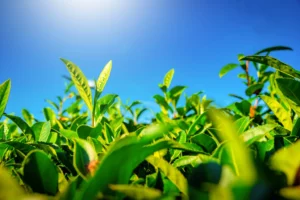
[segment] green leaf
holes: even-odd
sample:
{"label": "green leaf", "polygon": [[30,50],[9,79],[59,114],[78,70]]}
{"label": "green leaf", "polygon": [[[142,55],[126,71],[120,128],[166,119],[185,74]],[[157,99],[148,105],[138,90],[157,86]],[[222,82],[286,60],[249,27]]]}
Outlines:
{"label": "green leaf", "polygon": [[164,78],[163,84],[166,88],[170,88],[169,87],[172,81],[174,73],[176,72],[174,71],[176,70],[172,69],[171,70],[167,72]]}
{"label": "green leaf", "polygon": [[237,102],[234,104],[238,112],[237,114],[240,114],[245,116],[249,116],[249,115],[251,104],[250,102],[246,100],[242,100],[241,102]]}
{"label": "green leaf", "polygon": [[96,83],[96,89],[98,93],[102,93],[107,82],[110,75],[110,74],[112,67],[112,61],[110,60],[105,66],[101,73],[100,74]]}
{"label": "green leaf", "polygon": [[9,78],[8,80],[7,80],[3,83],[0,85],[0,120],[5,110],[8,100],[10,92],[11,86],[11,82]]}
{"label": "green leaf", "polygon": [[1,145],[7,145],[12,147],[24,153],[24,154],[28,154],[31,151],[35,149],[34,147],[28,144],[22,142],[14,141],[9,141],[1,143],[0,144]]}
{"label": "green leaf", "polygon": [[239,135],[243,133],[247,128],[251,122],[252,120],[251,121],[250,117],[249,117],[243,116],[245,117],[242,117],[235,121],[234,124],[236,128],[237,134]]}
{"label": "green leaf", "polygon": [[109,186],[113,191],[117,191],[124,194],[128,197],[132,199],[140,200],[141,199],[151,199],[155,200],[156,199],[160,199],[162,194],[161,191],[153,188],[148,188],[141,185],[111,185]]}
{"label": "green leaf", "polygon": [[97,102],[96,115],[99,116],[104,115],[107,111],[113,104],[118,96],[119,95],[113,94],[108,94],[100,98]]}
{"label": "green leaf", "polygon": [[297,136],[300,137],[300,118],[298,118],[294,124],[291,135],[293,136]]}
{"label": "green leaf", "polygon": [[196,133],[197,129],[197,125],[203,125],[203,122],[205,122],[207,118],[207,113],[205,112],[203,113],[197,117],[190,127],[189,128],[187,134],[189,136],[190,136]]}
{"label": "green leaf", "polygon": [[84,178],[90,173],[89,169],[89,165],[92,163],[97,161],[98,159],[97,154],[95,150],[91,145],[91,144],[84,140],[80,139],[75,139],[74,142],[75,142],[74,151],[74,155],[73,160],[74,166],[77,172]]}
{"label": "green leaf", "polygon": [[107,152],[103,158],[95,174],[83,187],[81,191],[78,195],[76,199],[94,199],[99,191],[104,193],[108,191],[108,184],[127,184],[131,176],[134,169],[146,158],[155,152],[162,149],[168,148],[172,145],[167,141],[163,141],[157,142],[153,144],[145,146],[145,145],[150,143],[154,139],[163,133],[160,128],[154,128],[148,130],[147,134],[139,139],[135,136],[121,138],[111,145]]}
{"label": "green leaf", "polygon": [[169,92],[169,95],[171,99],[173,99],[181,95],[182,93],[186,88],[186,86],[177,86],[173,87]]}
{"label": "green leaf", "polygon": [[293,125],[290,112],[286,111],[280,103],[274,99],[268,96],[260,96],[260,97],[268,106],[279,120],[287,130],[291,131],[293,127]]}
{"label": "green leaf", "polygon": [[34,119],[32,115],[31,115],[27,109],[22,109],[22,114],[24,119],[29,126],[32,126],[33,120]]}
{"label": "green leaf", "polygon": [[291,76],[296,78],[300,78],[300,73],[296,70],[294,69],[290,66],[272,57],[268,56],[247,56],[240,59],[243,60],[247,60],[263,64],[270,66],[283,73]]}
{"label": "green leaf", "polygon": [[107,123],[105,123],[105,124],[104,128],[105,126],[104,135],[105,139],[107,143],[113,142],[112,141],[113,139],[115,134],[113,130],[109,124]]}
{"label": "green leaf", "polygon": [[300,82],[292,79],[286,78],[278,78],[277,77],[276,82],[279,88],[282,93],[287,99],[289,104],[296,113],[300,116]]}
{"label": "green leaf", "polygon": [[52,127],[54,127],[56,124],[56,115],[54,111],[50,108],[44,108],[43,111],[45,117],[47,121],[50,121]]}
{"label": "green leaf", "polygon": [[83,115],[79,116],[76,118],[74,120],[71,125],[70,130],[75,131],[76,131],[79,126],[82,125],[86,124],[87,122],[87,116],[81,116]]}
{"label": "green leaf", "polygon": [[214,139],[206,134],[201,133],[196,135],[195,134],[192,138],[191,136],[191,141],[196,144],[201,146],[202,147],[207,151],[205,152],[211,153],[217,146],[216,141],[215,143]]}
{"label": "green leaf", "polygon": [[222,77],[230,71],[238,67],[240,65],[233,63],[231,63],[226,65],[220,70],[219,75],[220,79]]}
{"label": "green leaf", "polygon": [[246,90],[246,94],[247,96],[251,96],[253,94],[257,94],[263,89],[264,85],[265,84],[255,83],[257,84],[253,84],[249,86]]}
{"label": "green leaf", "polygon": [[89,136],[93,138],[98,138],[98,137],[101,133],[102,128],[101,124],[99,124],[95,127],[94,128],[86,125],[82,125],[77,128],[77,131],[79,138],[83,139],[87,139]]}
{"label": "green leaf", "polygon": [[199,163],[212,162],[218,162],[218,160],[210,156],[202,154],[199,154],[195,156],[182,156],[174,161],[173,166],[178,168],[179,167],[183,167],[189,165],[195,166],[201,164]]}
{"label": "green leaf", "polygon": [[296,178],[297,173],[299,169],[300,163],[299,150],[300,152],[300,143],[299,141],[287,147],[280,149],[277,151],[275,153],[270,159],[270,164],[273,169],[281,171],[285,173],[287,177],[287,181],[288,185],[293,185],[294,182]]}
{"label": "green leaf", "polygon": [[78,138],[78,136],[77,132],[71,130],[61,129],[60,132],[61,135],[68,139],[71,139]]}
{"label": "green leaf", "polygon": [[163,112],[167,113],[168,110],[171,110],[172,112],[172,109],[169,105],[164,98],[165,97],[163,97],[159,95],[155,95],[152,97],[156,100],[157,104],[158,104],[163,108]]}
{"label": "green leaf", "polygon": [[[179,137],[178,142],[181,143],[181,144],[186,142],[186,136],[187,136],[185,131],[181,131],[179,135]],[[171,160],[173,160],[179,156],[182,151],[180,150],[175,150],[171,158]]]}
{"label": "green leaf", "polygon": [[258,140],[262,138],[268,133],[274,129],[274,128],[278,126],[277,124],[265,124],[267,125],[263,125],[252,128],[240,135],[240,136],[245,143],[245,144],[249,145]]}
{"label": "green leaf", "polygon": [[259,55],[260,54],[265,53],[269,54],[270,52],[277,51],[288,50],[292,51],[293,49],[289,47],[285,46],[272,46],[274,47],[269,47],[261,50],[255,53],[255,55]]}
{"label": "green leaf", "polygon": [[62,62],[63,61],[67,68],[71,76],[73,83],[74,81],[75,86],[79,93],[82,98],[86,104],[89,110],[92,111],[92,96],[91,91],[86,78],[80,69],[80,68],[70,61],[69,61],[65,59],[61,58]]}
{"label": "green leaf", "polygon": [[226,148],[230,150],[234,149],[230,155],[230,156],[234,162],[234,170],[241,180],[246,182],[247,183],[252,183],[256,180],[257,176],[257,173],[251,158],[247,149],[245,145],[241,141],[237,134],[235,127],[232,121],[225,114],[220,111],[216,109],[212,109],[209,111],[209,115],[212,120],[213,124],[217,127],[218,133],[218,137],[225,141],[230,141],[230,142]]}
{"label": "green leaf", "polygon": [[42,127],[39,138],[40,143],[41,142],[47,142],[50,135],[51,127],[50,121],[46,122],[45,122]]}
{"label": "green leaf", "polygon": [[39,193],[43,193],[51,195],[55,195],[57,193],[58,189],[58,174],[56,166],[54,164],[44,152],[40,151],[31,151],[26,157],[23,163],[23,171],[24,175],[23,179],[25,183],[26,183],[31,187],[33,191]]}
{"label": "green leaf", "polygon": [[19,117],[12,115],[4,114],[4,115],[15,123],[25,135],[26,134],[32,135],[33,138],[35,138],[35,136],[32,130],[28,124],[22,119]]}
{"label": "green leaf", "polygon": [[180,171],[163,159],[154,156],[150,156],[147,158],[147,162],[148,162],[152,165],[157,168],[174,184],[175,184],[180,191],[181,192],[185,195],[187,196],[188,194],[188,187],[186,178],[184,177]]}

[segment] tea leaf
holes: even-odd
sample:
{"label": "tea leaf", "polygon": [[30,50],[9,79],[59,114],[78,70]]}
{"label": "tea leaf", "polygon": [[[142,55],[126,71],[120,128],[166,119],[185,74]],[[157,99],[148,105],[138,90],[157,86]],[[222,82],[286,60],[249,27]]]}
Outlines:
{"label": "tea leaf", "polygon": [[82,98],[86,104],[89,110],[92,111],[93,106],[92,105],[92,98],[91,91],[86,78],[80,69],[80,68],[70,61],[62,58],[61,59],[65,64],[71,76],[73,83],[74,81],[75,86],[79,93]]}
{"label": "tea leaf", "polygon": [[283,108],[281,104],[274,99],[268,96],[260,96],[260,97],[269,107],[273,112],[275,115],[283,125],[286,129],[291,131],[293,126],[292,120],[291,118],[291,114]]}
{"label": "tea leaf", "polygon": [[5,110],[9,96],[10,93],[11,83],[10,79],[6,81],[0,85],[0,120]]}
{"label": "tea leaf", "polygon": [[4,114],[4,115],[15,123],[21,130],[24,134],[30,134],[33,138],[34,140],[35,136],[34,133],[30,127],[24,120],[19,117],[12,115]]}
{"label": "tea leaf", "polygon": [[[139,140],[135,137],[125,137],[116,142],[115,145],[108,150],[108,152],[102,160],[95,174],[84,186],[81,191],[77,196],[76,199],[94,199],[98,192],[107,192],[108,188],[108,184],[127,184],[131,176],[134,169],[143,161],[149,156],[155,152],[162,149],[171,147],[167,141],[163,141],[157,142],[153,144],[145,146],[144,145],[148,143],[148,137],[145,141]],[[109,171],[111,173],[105,173]]]}
{"label": "tea leaf", "polygon": [[75,139],[74,142],[75,143],[74,150],[74,155],[73,160],[74,166],[77,172],[84,178],[91,172],[89,168],[90,165],[94,162],[98,161],[98,159],[97,154],[95,150],[87,141],[80,139]]}
{"label": "tea leaf", "polygon": [[242,117],[235,121],[234,124],[236,128],[237,134],[239,135],[243,133],[247,128],[251,122],[252,120],[251,121],[250,117],[246,116],[248,117]]}
{"label": "tea leaf", "polygon": [[241,179],[249,183],[253,183],[256,179],[257,177],[257,173],[252,162],[252,160],[250,156],[246,147],[237,136],[237,132],[236,132],[234,124],[232,122],[226,115],[219,111],[215,109],[211,109],[209,113],[210,118],[211,118],[214,123],[214,124],[218,125],[217,129],[219,134],[219,137],[226,141],[230,141],[230,144],[228,144],[228,149],[234,149],[230,155],[230,156],[234,162],[234,169],[232,170],[236,171],[237,175],[239,175]]}
{"label": "tea leaf", "polygon": [[300,149],[300,142],[297,142],[285,148],[283,148],[277,151],[270,159],[270,164],[273,169],[279,170],[285,173],[287,177],[288,186],[293,184],[295,179],[296,179],[296,175],[299,169],[300,163],[299,153]]}
{"label": "tea leaf", "polygon": [[172,81],[175,70],[174,69],[170,69],[172,70],[168,71],[164,78],[163,84],[166,88],[170,88],[169,87]]}
{"label": "tea leaf", "polygon": [[272,67],[276,69],[281,72],[296,78],[300,78],[300,73],[296,70],[294,69],[290,66],[272,57],[268,56],[247,56],[240,59],[242,60],[246,60],[255,62],[267,65]]}
{"label": "tea leaf", "polygon": [[255,53],[255,55],[259,55],[260,54],[265,53],[269,54],[270,52],[277,51],[288,50],[292,51],[293,49],[289,47],[285,46],[272,46],[274,47],[269,47],[261,50]]}
{"label": "tea leaf", "polygon": [[165,174],[166,178],[167,176],[169,180],[173,182],[180,191],[181,192],[185,195],[187,196],[188,193],[187,188],[187,182],[186,178],[182,175],[180,171],[163,159],[153,156],[151,156],[147,158],[147,160],[150,164],[159,169],[160,169],[161,172]]}
{"label": "tea leaf", "polygon": [[221,78],[225,75],[230,71],[238,67],[240,65],[237,64],[231,63],[226,65],[220,70],[219,75],[220,79]]}
{"label": "tea leaf", "polygon": [[294,111],[300,116],[300,82],[292,79],[284,78],[278,78],[277,77],[276,82],[279,88],[282,93],[287,99],[289,104]]}
{"label": "tea leaf", "polygon": [[111,185],[109,186],[113,191],[117,191],[126,195],[127,197],[138,200],[141,199],[151,199],[155,200],[156,199],[160,199],[161,195],[162,195],[161,191],[153,188],[149,188],[139,185]]}
{"label": "tea leaf", "polygon": [[246,94],[247,96],[251,96],[253,94],[257,94],[261,91],[264,86],[264,84],[256,83],[257,84],[253,84],[249,86],[246,90]]}
{"label": "tea leaf", "polygon": [[242,134],[240,136],[245,143],[245,144],[249,145],[265,136],[268,133],[276,127],[279,125],[275,124],[265,124],[267,125],[263,125],[255,127],[251,129],[250,129]]}
{"label": "tea leaf", "polygon": [[44,152],[35,150],[35,151],[30,152],[26,157],[23,163],[24,181],[31,187],[34,192],[50,194],[48,195],[54,195],[57,193],[58,189],[58,174],[56,166],[54,164]]}
{"label": "tea leaf", "polygon": [[50,121],[47,121],[49,122],[44,123],[41,130],[39,138],[40,143],[41,142],[47,142],[50,135],[51,127]]}
{"label": "tea leaf", "polygon": [[110,60],[105,66],[101,73],[100,74],[96,83],[96,89],[98,93],[102,93],[110,75],[110,74],[112,67],[112,61]]}

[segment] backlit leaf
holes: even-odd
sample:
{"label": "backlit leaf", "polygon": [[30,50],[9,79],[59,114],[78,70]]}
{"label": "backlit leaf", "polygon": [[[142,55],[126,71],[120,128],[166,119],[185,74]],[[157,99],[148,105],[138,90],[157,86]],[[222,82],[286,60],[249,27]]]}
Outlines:
{"label": "backlit leaf", "polygon": [[11,83],[10,79],[6,81],[0,85],[0,120],[5,110],[9,96],[10,93]]}
{"label": "backlit leaf", "polygon": [[291,114],[283,108],[283,107],[279,102],[272,98],[268,96],[260,96],[260,97],[268,106],[273,112],[275,115],[283,125],[286,129],[291,131],[293,126],[292,120],[291,118]]}
{"label": "backlit leaf", "polygon": [[171,69],[171,70],[167,72],[164,78],[163,84],[166,88],[170,88],[169,87],[172,81],[175,70],[173,69]]}
{"label": "backlit leaf", "polygon": [[300,73],[296,70],[294,69],[290,66],[272,57],[268,56],[247,56],[240,59],[242,60],[246,60],[255,62],[267,65],[272,67],[281,72],[296,78],[300,78]]}
{"label": "backlit leaf", "polygon": [[67,68],[71,76],[73,83],[74,81],[75,86],[79,93],[82,98],[86,104],[89,110],[92,111],[92,96],[91,91],[86,78],[80,69],[80,68],[70,61],[69,61],[65,59],[61,58],[62,62],[63,61]]}
{"label": "backlit leaf", "polygon": [[110,74],[112,67],[112,61],[110,60],[105,66],[101,73],[100,74],[96,83],[96,89],[98,93],[102,93],[110,75]]}
{"label": "backlit leaf", "polygon": [[230,71],[238,67],[240,65],[237,64],[231,63],[226,65],[220,70],[219,75],[220,79],[222,77]]}

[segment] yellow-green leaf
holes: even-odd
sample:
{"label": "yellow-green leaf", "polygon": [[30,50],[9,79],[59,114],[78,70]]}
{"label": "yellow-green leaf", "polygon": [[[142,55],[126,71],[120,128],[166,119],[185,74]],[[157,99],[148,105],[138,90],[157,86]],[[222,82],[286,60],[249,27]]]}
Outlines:
{"label": "yellow-green leaf", "polygon": [[250,184],[251,184],[255,181],[257,177],[257,173],[251,158],[249,152],[246,147],[238,136],[234,123],[223,113],[220,111],[216,109],[212,109],[209,111],[209,115],[213,122],[217,128],[219,136],[222,140],[231,142],[227,145],[229,149],[234,149],[234,150],[231,154],[231,158],[234,162],[233,167],[234,165],[234,170],[240,177],[240,179]]}
{"label": "yellow-green leaf", "polygon": [[92,97],[90,88],[88,84],[88,81],[81,70],[80,69],[80,68],[70,61],[62,58],[61,59],[65,64],[71,76],[73,83],[74,81],[75,86],[79,93],[82,98],[86,104],[89,110],[92,111]]}
{"label": "yellow-green leaf", "polygon": [[167,89],[170,85],[172,81],[174,73],[175,72],[174,69],[170,69],[172,70],[168,71],[164,78],[164,80],[163,85],[166,86]]}
{"label": "yellow-green leaf", "polygon": [[185,195],[189,194],[188,193],[187,190],[187,181],[186,179],[178,169],[173,166],[163,159],[153,156],[151,156],[146,159],[149,163],[155,167],[156,167],[162,171],[171,182],[173,182],[180,191]]}
{"label": "yellow-green leaf", "polygon": [[240,65],[234,63],[230,63],[226,65],[220,70],[219,75],[220,79],[222,77],[230,71],[234,69]]}
{"label": "yellow-green leaf", "polygon": [[10,80],[6,80],[5,82],[0,85],[0,119],[3,114],[5,110],[6,106],[9,96],[11,86],[11,82]]}
{"label": "yellow-green leaf", "polygon": [[287,181],[288,185],[292,185],[294,183],[296,176],[298,169],[299,171],[300,161],[299,153],[300,149],[300,141],[297,142],[287,147],[282,148],[276,152],[275,153],[270,159],[270,164],[272,168],[281,171],[285,173],[287,177]]}
{"label": "yellow-green leaf", "polygon": [[268,106],[279,120],[283,125],[286,129],[291,131],[293,126],[293,124],[290,113],[284,109],[282,105],[279,102],[272,98],[268,96],[262,95],[261,98]]}
{"label": "yellow-green leaf", "polygon": [[110,60],[105,66],[101,73],[100,74],[96,83],[96,89],[98,93],[101,93],[103,91],[106,84],[110,75],[110,74],[112,67],[112,61]]}
{"label": "yellow-green leaf", "polygon": [[117,185],[110,185],[110,189],[117,191],[124,194],[128,197],[132,199],[140,200],[141,199],[154,199],[152,200],[158,199],[161,197],[162,193],[161,191],[153,188],[149,188],[139,185],[131,185],[119,184]]}

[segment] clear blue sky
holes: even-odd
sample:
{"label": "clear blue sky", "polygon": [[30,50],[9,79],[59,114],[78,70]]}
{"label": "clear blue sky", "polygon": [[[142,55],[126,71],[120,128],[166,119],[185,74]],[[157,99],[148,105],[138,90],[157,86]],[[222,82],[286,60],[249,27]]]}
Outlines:
{"label": "clear blue sky", "polygon": [[186,85],[190,87],[185,91],[189,94],[202,90],[219,105],[226,105],[233,99],[228,97],[228,93],[244,94],[244,86],[237,77],[239,69],[220,79],[218,75],[220,68],[228,63],[237,61],[237,53],[251,54],[265,47],[276,45],[286,45],[292,47],[295,51],[272,54],[295,68],[300,70],[300,1],[294,0],[255,0],[251,1],[231,0],[118,0],[0,0],[0,83],[11,77],[12,83],[12,88],[6,112],[20,114],[22,108],[26,108],[39,118],[43,107],[48,105],[44,99],[55,100],[57,95],[63,94],[65,80],[61,76],[69,73],[59,58],[62,57],[70,60],[79,65],[89,79],[97,78],[103,67],[109,60],[113,60],[113,69],[105,91],[107,93],[118,93],[125,102],[126,99],[147,101],[153,101],[153,95],[160,92],[157,85],[161,82],[165,73],[171,68],[175,68],[175,74],[172,85]]}

